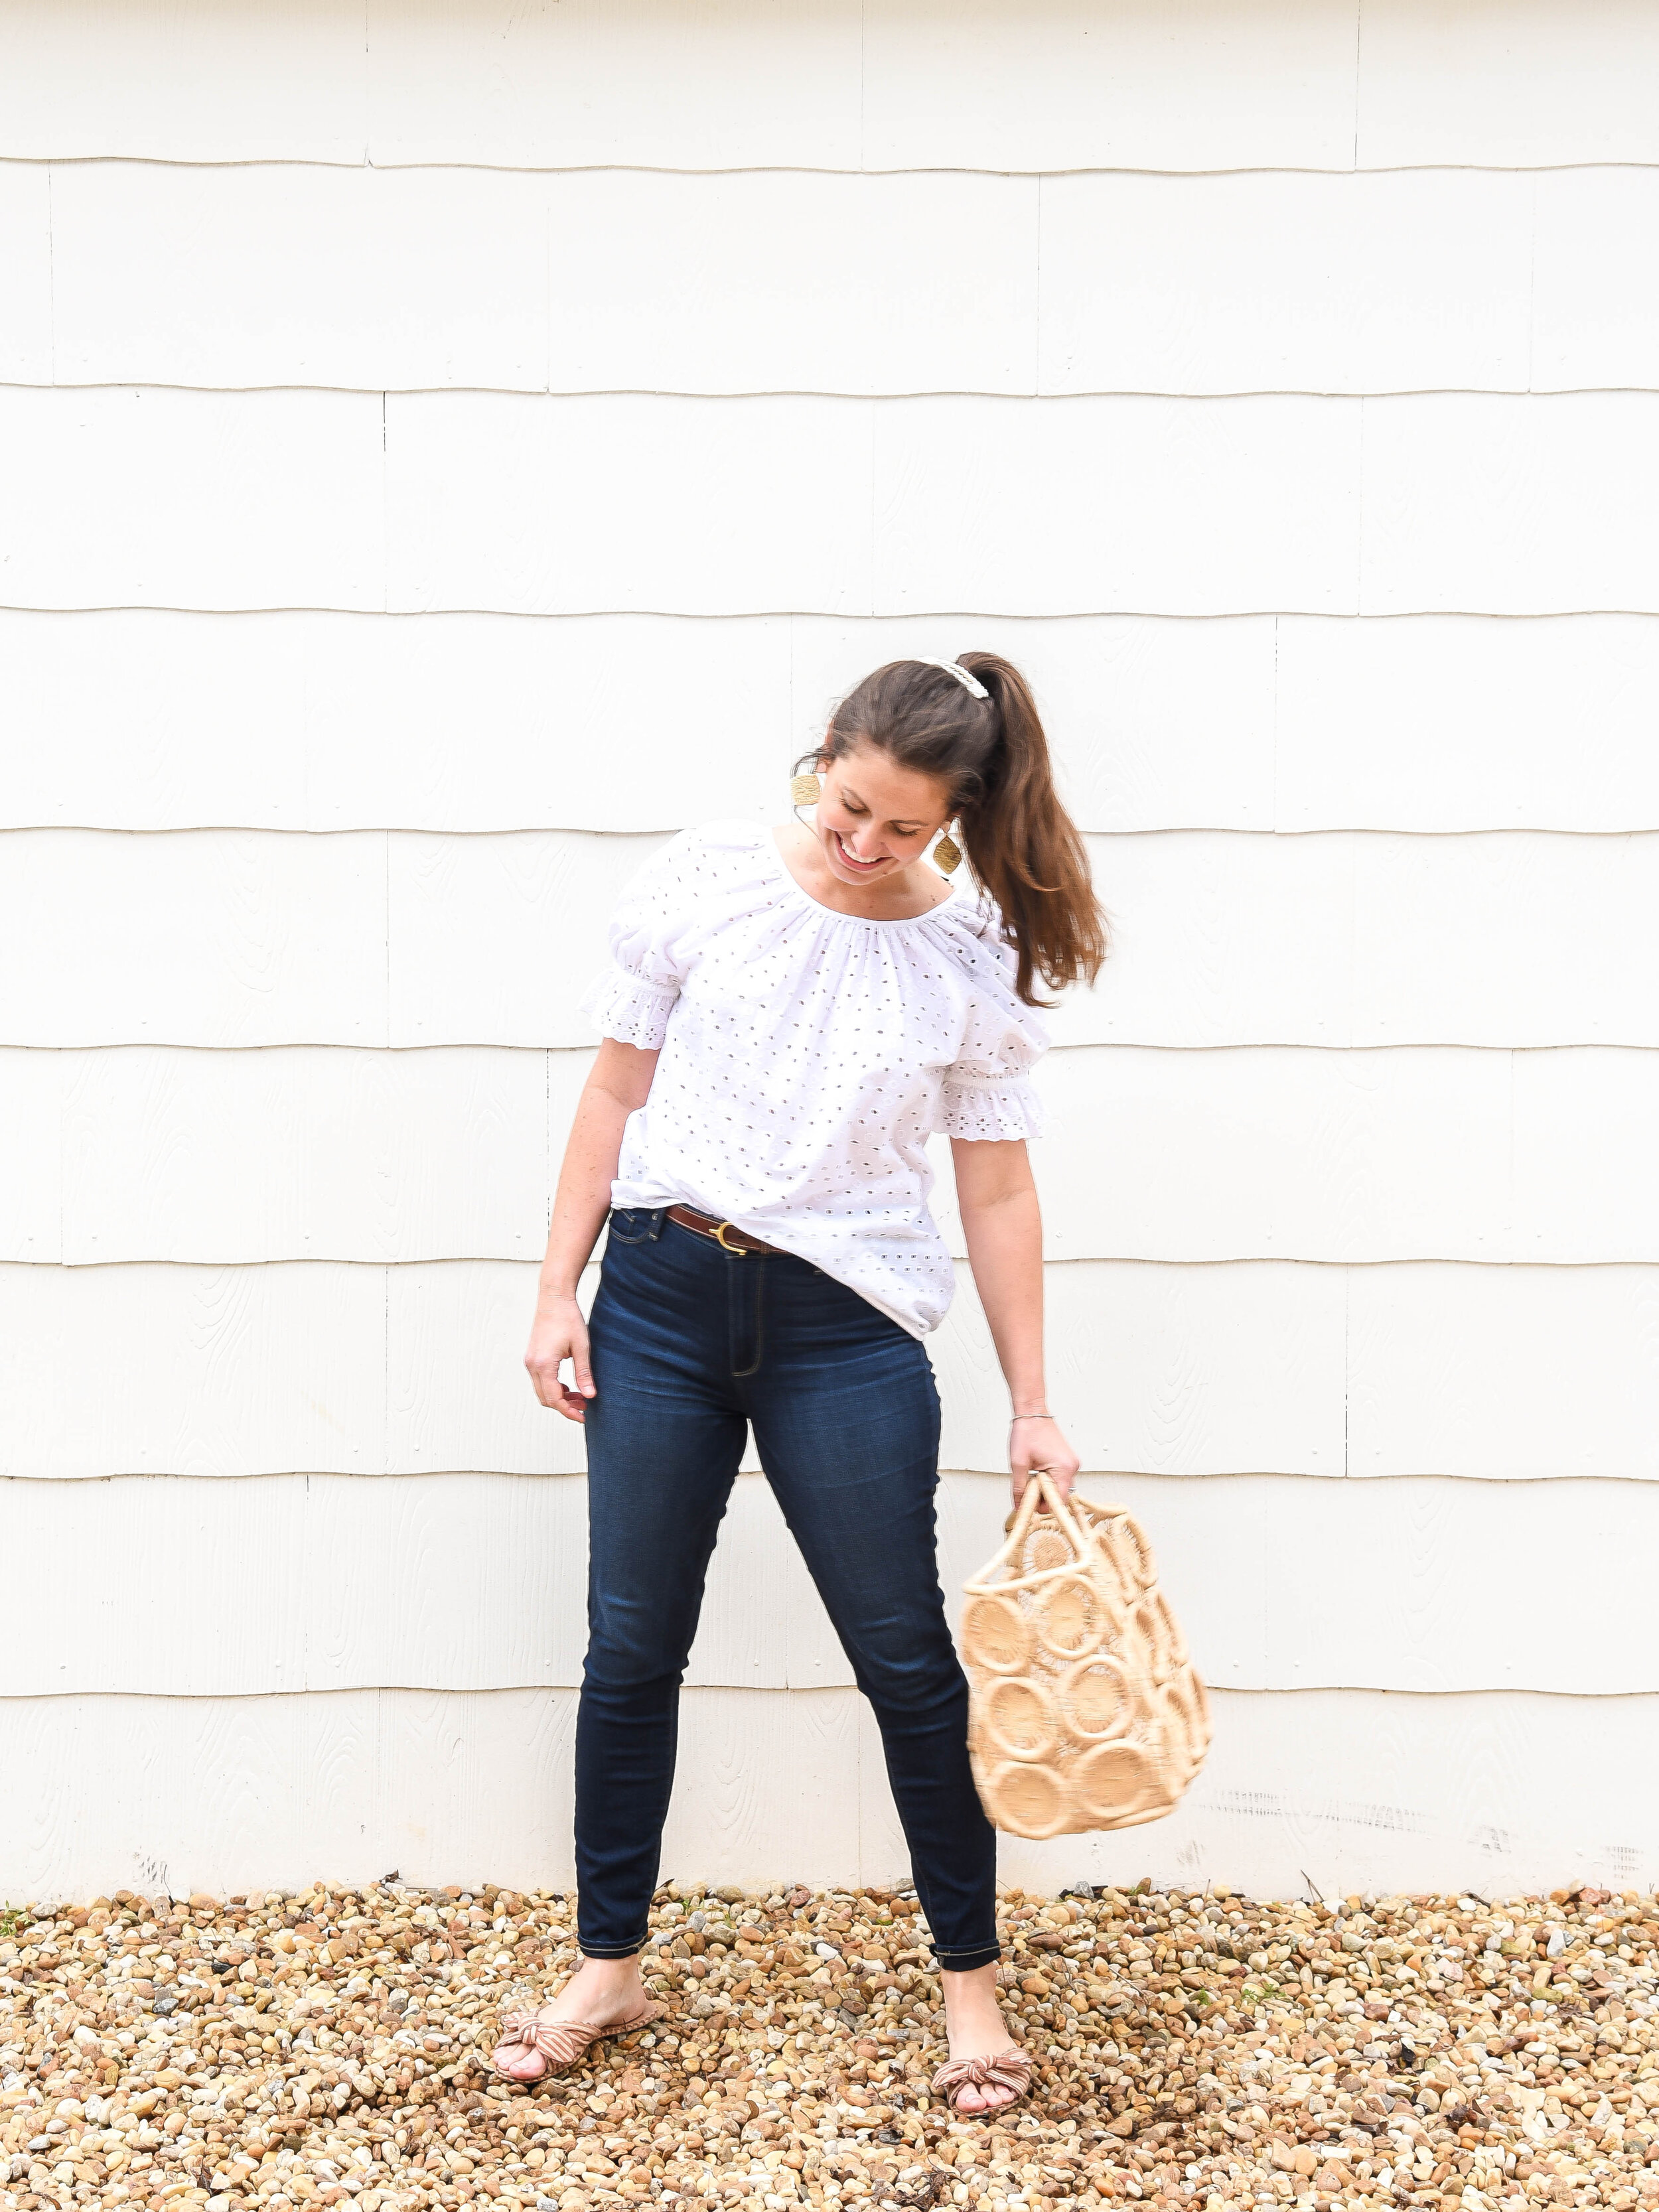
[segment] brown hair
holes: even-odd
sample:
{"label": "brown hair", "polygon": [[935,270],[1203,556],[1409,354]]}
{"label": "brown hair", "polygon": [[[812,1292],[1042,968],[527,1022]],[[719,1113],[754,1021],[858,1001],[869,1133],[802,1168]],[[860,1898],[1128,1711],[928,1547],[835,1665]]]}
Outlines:
{"label": "brown hair", "polygon": [[1017,953],[1016,990],[1024,1002],[1037,1006],[1034,979],[1053,988],[1095,978],[1109,949],[1106,919],[1093,891],[1085,848],[1054,788],[1048,744],[1031,692],[1019,672],[999,654],[969,651],[957,660],[990,695],[981,701],[943,667],[912,659],[889,663],[869,674],[836,708],[819,758],[839,759],[860,743],[877,747],[901,765],[945,783],[971,872],[1000,908],[1007,939]]}

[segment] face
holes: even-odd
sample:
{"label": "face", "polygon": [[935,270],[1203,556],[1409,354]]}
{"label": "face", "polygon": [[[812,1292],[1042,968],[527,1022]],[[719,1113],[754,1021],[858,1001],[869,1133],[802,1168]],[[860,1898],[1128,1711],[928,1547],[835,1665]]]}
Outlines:
{"label": "face", "polygon": [[817,832],[827,865],[839,881],[866,884],[900,872],[921,857],[948,819],[949,792],[944,782],[900,765],[875,747],[857,745],[837,760],[818,763],[822,793],[817,806]]}

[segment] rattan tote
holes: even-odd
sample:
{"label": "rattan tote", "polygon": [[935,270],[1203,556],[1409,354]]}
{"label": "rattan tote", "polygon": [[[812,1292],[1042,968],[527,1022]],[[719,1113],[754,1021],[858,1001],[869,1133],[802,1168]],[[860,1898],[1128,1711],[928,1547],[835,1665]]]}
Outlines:
{"label": "rattan tote", "polygon": [[1152,1551],[1127,1512],[1098,1507],[1074,1492],[1066,1499],[1045,1473],[1030,1478],[1003,1546],[981,1573],[967,1582],[961,1652],[970,1680],[969,1747],[976,1788],[995,1827],[1031,1839],[1136,1825],[1163,1817],[1175,1807],[1203,1761],[1211,1735],[1207,1700],[1177,1626],[1158,1589]]}

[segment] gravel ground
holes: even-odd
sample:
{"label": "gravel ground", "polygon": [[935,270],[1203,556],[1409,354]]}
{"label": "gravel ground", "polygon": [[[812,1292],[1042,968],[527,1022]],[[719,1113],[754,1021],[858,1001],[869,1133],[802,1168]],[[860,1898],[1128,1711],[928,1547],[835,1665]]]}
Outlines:
{"label": "gravel ground", "polygon": [[1174,2205],[1414,2206],[1477,2212],[1547,2203],[1658,2208],[1659,2082],[1655,2012],[1659,1904],[1590,1889],[1545,1900],[1424,1897],[1261,1905],[1221,1890],[1004,1899],[1008,2008],[1038,2063],[1034,2100],[1002,2124],[953,2121],[927,2094],[944,2051],[937,1983],[913,1896],[881,1892],[662,1890],[653,1915],[654,1984],[668,2016],[537,2094],[517,2093],[483,2070],[499,2010],[554,1986],[574,1958],[571,1904],[556,1896],[410,1890],[393,1881],[358,1892],[327,1887],[226,1901],[119,1896],[73,1910],[26,1906],[0,1917],[0,2208],[89,2203],[283,2209],[355,2198],[364,2212],[408,2212],[490,2196],[514,2212],[613,2212],[649,2201],[783,2212],[793,2205],[1086,2206],[1123,2197]]}

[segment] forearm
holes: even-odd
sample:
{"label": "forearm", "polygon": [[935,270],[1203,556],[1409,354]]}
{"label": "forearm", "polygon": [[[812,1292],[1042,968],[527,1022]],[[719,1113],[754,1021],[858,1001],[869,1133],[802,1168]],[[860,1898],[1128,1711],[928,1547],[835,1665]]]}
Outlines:
{"label": "forearm", "polygon": [[[647,1096],[657,1055],[610,1043],[580,1097],[565,1152],[554,1201],[549,1238],[539,1278],[538,1303],[572,1297],[608,1213],[625,1123]],[[629,1059],[616,1066],[615,1054],[626,1053]]]}
{"label": "forearm", "polygon": [[1029,1184],[990,1200],[963,1206],[962,1216],[971,1268],[1016,1415],[1046,1408],[1043,1334],[1043,1291],[1041,1212],[1036,1188]]}
{"label": "forearm", "polygon": [[1078,1455],[1047,1410],[1043,1344],[1043,1290],[1040,1206],[1024,1142],[953,1140],[958,1201],[972,1271],[1010,1393],[1013,1416],[1009,1432],[1009,1460],[1017,1503],[1031,1473],[1041,1470],[1063,1496],[1070,1488],[1079,1465]]}

